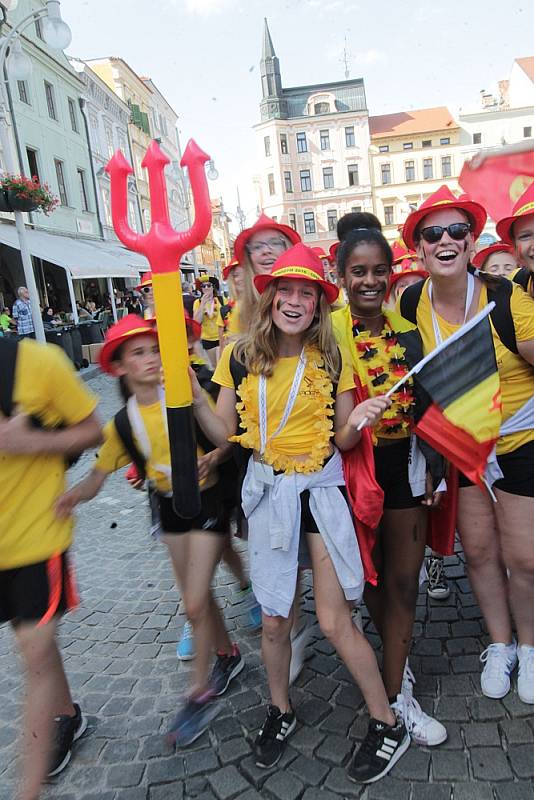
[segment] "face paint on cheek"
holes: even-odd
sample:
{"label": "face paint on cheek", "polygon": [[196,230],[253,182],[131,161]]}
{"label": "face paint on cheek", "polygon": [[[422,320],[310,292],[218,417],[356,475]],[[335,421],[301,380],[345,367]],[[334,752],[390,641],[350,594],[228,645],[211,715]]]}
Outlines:
{"label": "face paint on cheek", "polygon": [[283,301],[279,298],[276,302],[276,309],[278,312],[280,311],[283,304]]}

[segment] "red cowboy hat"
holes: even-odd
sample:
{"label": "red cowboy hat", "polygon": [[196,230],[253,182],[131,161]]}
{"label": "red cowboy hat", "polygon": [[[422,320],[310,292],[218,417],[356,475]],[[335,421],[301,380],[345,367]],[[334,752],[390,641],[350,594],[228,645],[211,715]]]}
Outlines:
{"label": "red cowboy hat", "polygon": [[184,313],[186,324],[186,328],[190,331],[196,341],[201,338],[201,324],[197,321],[192,318],[187,310],[188,309],[184,309]]}
{"label": "red cowboy hat", "polygon": [[320,259],[329,259],[329,255],[319,246],[315,246],[310,248]]}
{"label": "red cowboy hat", "polygon": [[253,235],[259,232],[267,230],[276,230],[283,234],[294,244],[301,242],[301,237],[294,229],[289,226],[278,223],[263,213],[253,226],[242,231],[235,240],[234,249],[235,258],[242,264],[245,256],[245,249],[248,242]]}
{"label": "red cowboy hat", "polygon": [[235,267],[239,266],[239,262],[238,260],[234,258],[223,268],[223,278],[225,281],[229,278],[228,277],[231,272]]}
{"label": "red cowboy hat", "polygon": [[492,253],[499,252],[503,252],[512,254],[514,252],[512,245],[502,242],[497,242],[477,252],[471,261],[473,266],[479,269],[481,269],[487,259]]}
{"label": "red cowboy hat", "polygon": [[416,243],[413,235],[423,219],[431,213],[446,207],[455,208],[465,213],[471,222],[473,239],[477,239],[484,227],[487,217],[485,209],[479,204],[471,200],[465,195],[461,197],[456,197],[447,186],[443,185],[433,194],[424,201],[417,210],[413,211],[407,218],[402,231],[402,237],[407,247],[411,250],[415,250]]}
{"label": "red cowboy hat", "polygon": [[153,281],[152,276],[152,271],[148,271],[143,273],[140,284],[133,289],[136,291],[141,292],[143,288],[148,286],[152,286]]}
{"label": "red cowboy hat", "polygon": [[392,245],[393,265],[398,264],[407,259],[412,260],[417,260],[417,255],[414,250],[409,250],[406,246],[403,241],[398,239],[394,241]]}
{"label": "red cowboy hat", "polygon": [[513,244],[513,236],[512,231],[513,225],[519,217],[534,214],[534,182],[532,182],[526,190],[520,197],[514,206],[512,211],[512,215],[504,218],[499,221],[496,226],[497,233],[502,241],[506,243]]}
{"label": "red cowboy hat", "polygon": [[254,284],[257,290],[261,295],[271,282],[280,278],[289,278],[305,280],[319,283],[325,294],[328,303],[332,304],[338,299],[339,291],[338,287],[325,279],[323,266],[321,260],[311,248],[299,243],[283,253],[274,263],[269,274],[262,274],[254,276]]}
{"label": "red cowboy hat", "polygon": [[157,339],[157,332],[155,327],[153,321],[145,320],[134,314],[128,314],[107,330],[102,348],[99,355],[99,364],[102,370],[109,374],[114,374],[111,364],[115,352],[120,345],[133,337],[141,335],[152,335]]}
{"label": "red cowboy hat", "polygon": [[423,280],[428,277],[428,273],[424,270],[415,268],[413,269],[408,268],[398,272],[390,274],[388,288],[385,299],[389,300],[392,291],[397,282],[402,278],[408,276],[416,276]]}
{"label": "red cowboy hat", "polygon": [[339,249],[340,243],[338,240],[337,242],[335,242],[330,246],[329,251],[331,263],[335,263],[338,249]]}

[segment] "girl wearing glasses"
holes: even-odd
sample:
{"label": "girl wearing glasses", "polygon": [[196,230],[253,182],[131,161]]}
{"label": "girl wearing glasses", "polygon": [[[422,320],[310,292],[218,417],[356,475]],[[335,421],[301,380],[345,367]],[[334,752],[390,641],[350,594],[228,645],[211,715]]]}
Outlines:
{"label": "girl wearing glasses", "polygon": [[[345,472],[366,572],[365,602],[383,643],[382,673],[386,691],[393,708],[402,715],[413,740],[420,745],[433,746],[441,744],[448,736],[442,724],[424,712],[413,696],[414,678],[407,661],[412,635],[421,570],[427,537],[427,508],[435,503],[424,459],[419,460],[419,474],[409,467],[411,451],[411,433],[414,399],[411,381],[393,395],[391,406],[371,429],[362,431],[362,442],[354,450],[344,454]],[[351,229],[345,230],[337,254],[338,274],[350,304],[332,314],[333,327],[338,343],[350,354],[356,387],[356,402],[382,395],[394,386],[408,369],[404,349],[396,338],[398,334],[413,328],[397,314],[384,307],[389,287],[393,257],[391,248],[381,232],[380,222],[373,214],[355,213],[351,215]]]}
{"label": "girl wearing glasses", "polygon": [[[523,702],[534,703],[534,530],[532,524],[534,511],[534,301],[522,288],[503,279],[476,273],[469,264],[470,254],[486,220],[486,213],[482,206],[465,198],[457,198],[444,185],[408,217],[402,232],[407,247],[416,248],[418,256],[430,276],[419,293],[416,286],[406,289],[400,301],[400,312],[413,322],[414,313],[426,354],[487,305],[490,289],[501,310],[500,318],[492,317],[492,334],[500,380],[503,424],[497,446],[498,479],[492,484],[498,502],[460,475],[458,529],[466,555],[469,578],[486,623],[491,643],[481,657],[484,666],[481,677],[482,692],[490,698],[503,698],[510,689],[510,676],[519,661],[518,692]],[[518,644],[512,636],[512,617],[515,622]]]}
{"label": "girl wearing glasses", "polygon": [[358,782],[374,782],[389,770],[410,744],[405,725],[390,708],[372,648],[352,622],[350,600],[359,600],[363,587],[363,569],[346,496],[339,450],[355,447],[361,436],[357,426],[376,423],[390,402],[382,397],[372,398],[354,408],[352,370],[344,365],[332,331],[330,305],[337,298],[338,288],[325,280],[321,261],[310,249],[298,243],[275,261],[270,273],[257,274],[253,282],[260,296],[254,321],[247,335],[225,349],[213,379],[221,385],[216,412],[212,413],[192,376],[196,418],[211,440],[222,445],[231,439],[250,451],[242,493],[242,507],[248,521],[250,567],[253,590],[263,612],[262,648],[271,697],[264,722],[254,744],[255,764],[268,769],[278,762],[297,723],[288,695],[291,649],[290,637],[300,548],[307,547],[312,562],[315,601],[319,623],[362,691],[371,717],[368,733],[349,769],[349,777]]}
{"label": "girl wearing glasses", "polygon": [[255,275],[269,273],[276,259],[292,245],[299,243],[301,239],[300,235],[291,227],[274,221],[263,213],[253,226],[242,231],[236,239],[234,248],[235,258],[244,269],[244,277],[242,289],[242,300],[240,304],[240,320],[241,332],[247,332],[254,318],[258,301],[258,295],[253,282]]}
{"label": "girl wearing glasses", "polygon": [[143,315],[144,319],[151,320],[155,318],[155,308],[152,281],[152,273],[148,271],[143,274],[141,282],[135,289],[135,291],[139,292],[141,296],[141,300],[144,308]]}

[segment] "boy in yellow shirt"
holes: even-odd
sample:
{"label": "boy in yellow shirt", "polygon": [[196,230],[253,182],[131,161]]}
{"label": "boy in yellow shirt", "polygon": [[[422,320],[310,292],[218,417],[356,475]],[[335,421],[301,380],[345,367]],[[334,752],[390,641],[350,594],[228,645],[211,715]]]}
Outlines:
{"label": "boy in yellow shirt", "polygon": [[21,800],[35,800],[45,776],[58,774],[68,763],[73,742],[83,734],[87,724],[77,704],[73,703],[56,640],[57,622],[61,614],[77,603],[76,590],[69,567],[68,550],[72,540],[72,520],[70,515],[61,520],[56,517],[54,505],[65,488],[66,459],[100,442],[101,430],[94,413],[97,402],[77,377],[71,364],[59,348],[26,339],[18,343],[0,338],[0,462],[2,479],[0,483],[0,622],[11,622],[26,672],[26,706],[24,714],[24,738],[27,743],[22,759]]}

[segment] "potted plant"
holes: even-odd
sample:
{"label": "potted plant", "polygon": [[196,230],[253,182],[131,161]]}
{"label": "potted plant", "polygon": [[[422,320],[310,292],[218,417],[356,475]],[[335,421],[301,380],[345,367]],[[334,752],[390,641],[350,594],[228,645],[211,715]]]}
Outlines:
{"label": "potted plant", "polygon": [[7,173],[0,178],[0,211],[41,211],[47,216],[59,205],[59,200],[52,192],[46,183],[41,183],[36,175],[31,178],[21,175],[15,175]]}

